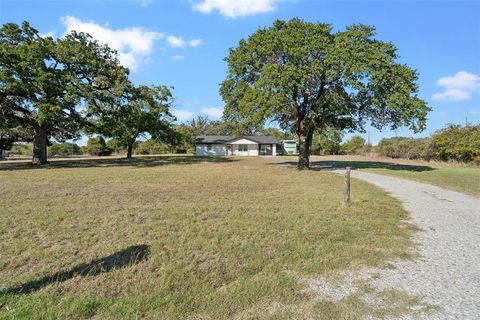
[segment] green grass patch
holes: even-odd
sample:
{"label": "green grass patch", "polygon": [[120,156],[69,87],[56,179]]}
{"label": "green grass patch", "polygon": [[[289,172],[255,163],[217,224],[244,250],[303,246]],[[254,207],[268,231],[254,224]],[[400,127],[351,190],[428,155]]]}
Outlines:
{"label": "green grass patch", "polygon": [[[342,177],[326,172],[297,170],[274,164],[263,159],[170,157],[138,157],[130,161],[119,159],[55,161],[43,168],[36,168],[27,163],[0,163],[0,289],[0,318],[74,319],[161,318],[165,319],[196,318],[212,319],[291,318],[310,312],[313,318],[322,308],[331,309],[329,305],[313,307],[315,300],[289,273],[313,276],[366,266],[383,266],[387,260],[407,256],[411,246],[410,235],[415,229],[403,221],[409,217],[399,203],[384,192],[366,183],[353,180],[354,200],[348,207],[342,204]],[[339,304],[338,308],[351,308]]]}
{"label": "green grass patch", "polygon": [[472,167],[465,167],[443,164],[430,164],[427,162],[400,160],[392,159],[379,161],[378,159],[372,158],[341,156],[330,157],[313,157],[314,163],[324,165],[333,165],[337,167],[344,167],[349,166],[352,168],[370,172],[398,177],[413,180],[438,186],[443,188],[461,192],[476,196],[480,196],[480,168]]}

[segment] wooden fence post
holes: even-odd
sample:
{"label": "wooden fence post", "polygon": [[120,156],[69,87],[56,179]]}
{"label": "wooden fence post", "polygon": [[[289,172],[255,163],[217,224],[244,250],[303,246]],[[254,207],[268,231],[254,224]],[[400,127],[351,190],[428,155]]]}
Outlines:
{"label": "wooden fence post", "polygon": [[348,203],[350,200],[350,167],[347,167],[346,170],[344,180],[344,194],[343,199],[344,197],[344,203]]}

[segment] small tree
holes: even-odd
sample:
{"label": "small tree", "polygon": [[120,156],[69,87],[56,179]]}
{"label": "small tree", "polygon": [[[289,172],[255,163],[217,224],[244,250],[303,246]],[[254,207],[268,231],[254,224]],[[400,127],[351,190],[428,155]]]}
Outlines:
{"label": "small tree", "polygon": [[299,169],[309,168],[309,158],[313,134],[331,128],[363,131],[368,120],[372,126],[380,129],[388,125],[393,129],[405,125],[416,131],[423,130],[429,109],[424,101],[417,97],[417,71],[395,61],[398,57],[394,44],[374,39],[375,31],[373,27],[359,24],[348,27],[345,31],[333,33],[331,25],[320,23],[307,23],[300,19],[293,19],[287,22],[280,20],[275,21],[272,27],[260,29],[246,40],[241,40],[236,48],[231,49],[227,58],[228,68],[227,77],[221,85],[220,92],[226,104],[224,116],[227,120],[252,125],[262,125],[268,120],[276,120],[284,129],[297,133],[299,141]]}
{"label": "small tree", "polygon": [[184,151],[188,153],[194,153],[194,137],[192,132],[191,127],[185,124],[181,124],[174,127],[175,134],[174,136],[175,140],[171,143],[176,152],[180,151]]}
{"label": "small tree", "polygon": [[191,120],[186,123],[189,127],[192,135],[195,136],[202,135],[206,135],[210,127],[210,121],[208,117],[202,115],[198,115]]}
{"label": "small tree", "polygon": [[86,146],[82,147],[82,151],[83,153],[95,156],[107,156],[111,154],[112,150],[107,147],[106,143],[104,138],[100,136],[96,137],[93,137],[88,140]]}
{"label": "small tree", "polygon": [[169,109],[172,103],[172,96],[170,90],[164,86],[141,86],[137,87],[129,86],[123,93],[118,104],[111,104],[100,106],[98,116],[94,125],[94,130],[108,137],[112,137],[121,145],[127,149],[127,158],[131,158],[134,144],[139,137],[146,137],[147,133],[154,139],[170,139],[173,133],[170,123],[174,118],[170,113]]}
{"label": "small tree", "polygon": [[351,155],[357,154],[365,150],[366,143],[365,139],[360,136],[353,136],[352,138],[345,143],[341,145],[341,149],[342,153],[346,154]]}

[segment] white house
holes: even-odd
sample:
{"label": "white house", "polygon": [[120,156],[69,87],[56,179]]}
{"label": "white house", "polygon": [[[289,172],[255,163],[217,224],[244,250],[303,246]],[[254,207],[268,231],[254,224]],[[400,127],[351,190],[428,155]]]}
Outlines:
{"label": "white house", "polygon": [[227,136],[197,136],[195,139],[196,155],[199,156],[276,156],[276,146],[278,142],[276,138],[271,136],[243,136],[239,137]]}

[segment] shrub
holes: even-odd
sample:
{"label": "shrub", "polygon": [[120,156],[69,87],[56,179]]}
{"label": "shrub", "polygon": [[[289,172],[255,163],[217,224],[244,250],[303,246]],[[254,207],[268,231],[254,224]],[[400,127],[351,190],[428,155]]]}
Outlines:
{"label": "shrub", "polygon": [[366,142],[365,139],[360,136],[353,136],[352,138],[345,143],[341,145],[341,152],[344,154],[352,155],[364,153],[365,151]]}
{"label": "shrub", "polygon": [[[118,154],[125,154],[127,151],[125,144],[122,143],[118,140],[114,138],[107,141],[106,140],[106,145],[108,149],[112,150],[113,153]],[[137,143],[136,141],[134,144],[134,148],[136,147]]]}
{"label": "shrub", "polygon": [[463,127],[459,125],[449,125],[449,126],[434,133],[432,137],[432,145],[434,152],[434,157],[439,160],[448,161],[470,162],[477,161],[480,157],[480,125],[472,125]]}
{"label": "shrub", "polygon": [[100,136],[96,137],[94,137],[89,139],[86,146],[82,147],[82,152],[86,154],[98,156],[106,156],[111,155],[112,151],[112,150],[107,147],[104,138]]}
{"label": "shrub", "polygon": [[80,148],[77,144],[71,143],[53,143],[52,145],[47,147],[47,153],[49,157],[56,156],[62,156],[62,157],[70,155],[77,155],[81,154],[80,149]]}
{"label": "shrub", "polygon": [[394,137],[392,138],[386,138],[381,140],[377,146],[376,150],[378,154],[389,157],[393,158],[412,159],[419,159],[430,160],[432,156],[431,143],[431,138],[422,138],[418,139],[407,137]]}
{"label": "shrub", "polygon": [[449,126],[434,133],[431,138],[422,138],[418,139],[406,137],[399,137],[384,139],[380,141],[376,149],[378,154],[393,158],[416,159],[422,159],[428,161],[432,159],[443,161],[455,161],[469,163],[480,164],[480,125],[472,125],[463,127],[459,125],[449,125]]}
{"label": "shrub", "polygon": [[18,155],[29,156],[33,156],[33,144],[29,143],[15,143],[12,147],[8,152],[9,155]]}
{"label": "shrub", "polygon": [[159,154],[171,152],[168,146],[162,143],[155,140],[150,139],[150,140],[143,141],[139,143],[135,150],[135,154],[144,154],[142,155],[151,154]]}

